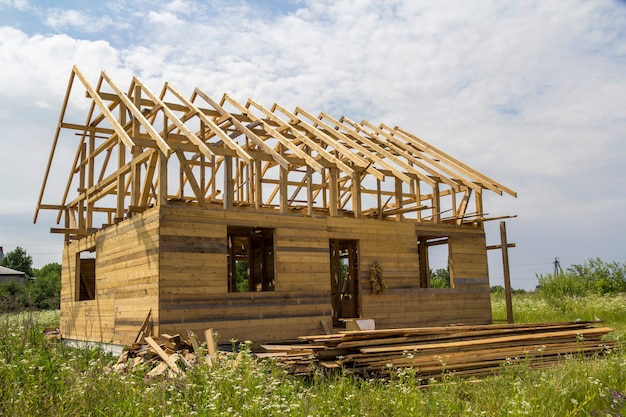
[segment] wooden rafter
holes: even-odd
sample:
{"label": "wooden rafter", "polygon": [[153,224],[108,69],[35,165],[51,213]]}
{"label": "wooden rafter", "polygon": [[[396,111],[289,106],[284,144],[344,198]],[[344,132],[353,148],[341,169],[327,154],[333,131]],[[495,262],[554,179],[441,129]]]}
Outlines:
{"label": "wooden rafter", "polygon": [[[449,221],[458,224],[484,221],[482,198],[484,190],[516,196],[515,192],[402,129],[364,121],[357,123],[344,116],[336,118],[322,112],[317,116],[298,106],[292,112],[276,102],[269,108],[251,99],[242,104],[226,93],[217,101],[196,87],[189,99],[166,81],[157,96],[139,77],[133,77],[125,93],[105,71],[101,73],[96,84],[92,85],[78,68],[73,67],[69,80],[35,213],[35,222],[41,209],[59,211],[57,222],[65,221],[64,227],[53,230],[66,234],[66,241],[83,236],[156,205],[185,204],[206,208],[233,210],[242,205],[258,209],[312,216],[317,212],[332,216],[347,216],[431,222]],[[57,145],[69,137],[77,146],[67,183],[59,204],[44,203],[44,192],[51,176]],[[88,100],[87,113],[83,124],[69,118],[66,109],[74,100]],[[168,190],[169,181],[178,184],[172,194]],[[83,94],[74,94],[76,84],[85,89]]]}

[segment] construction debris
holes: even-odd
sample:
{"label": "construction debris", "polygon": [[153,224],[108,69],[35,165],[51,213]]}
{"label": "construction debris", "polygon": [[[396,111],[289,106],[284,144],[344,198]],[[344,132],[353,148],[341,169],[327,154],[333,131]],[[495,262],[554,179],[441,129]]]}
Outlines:
{"label": "construction debris", "polygon": [[[535,368],[552,366],[565,356],[601,354],[618,348],[619,342],[615,340],[604,340],[604,336],[614,330],[609,327],[594,327],[599,322],[565,322],[561,323],[511,324],[410,328],[357,331],[345,331],[334,334],[301,336],[296,344],[262,344],[263,352],[256,352],[257,358],[272,358],[278,365],[288,367],[295,375],[309,375],[319,369],[341,369],[347,373],[384,376],[390,375],[394,369],[411,368],[417,378],[424,380],[439,379],[446,374],[468,377],[495,374],[505,365],[523,363]],[[158,337],[142,336],[142,340],[125,349],[112,369],[117,372],[125,372],[140,366],[148,370],[147,377],[151,378],[164,375],[175,378],[184,378],[186,370],[202,364],[214,366],[220,354],[215,346],[212,328],[205,332],[207,344],[201,346],[193,332],[187,331],[188,339],[183,339],[180,334],[172,335],[162,334]],[[232,362],[232,366],[237,366],[242,352]]]}
{"label": "construction debris", "polygon": [[[162,334],[157,338],[142,335],[137,341],[123,351],[116,364],[111,367],[114,372],[125,372],[140,366],[149,369],[146,377],[151,378],[166,374],[170,377],[185,377],[185,370],[193,368],[203,361],[210,366],[217,361],[218,352],[215,346],[212,328],[204,332],[207,339],[207,346],[206,351],[198,342],[195,334],[189,330],[187,334],[189,339],[183,340],[180,334],[172,335]],[[143,327],[140,333],[144,332]]]}
{"label": "construction debris", "polygon": [[289,367],[296,374],[310,374],[319,368],[340,368],[349,373],[389,375],[393,368],[412,368],[420,379],[440,378],[447,373],[463,376],[482,376],[496,373],[506,364],[525,363],[533,367],[543,367],[553,365],[566,355],[591,355],[618,348],[618,342],[614,340],[602,340],[603,336],[614,330],[609,327],[593,327],[598,322],[568,322],[563,323],[513,324],[412,328],[363,331],[345,331],[337,334],[299,337],[302,343],[286,345],[262,345],[265,351],[256,355],[265,358],[273,358],[277,364]]}

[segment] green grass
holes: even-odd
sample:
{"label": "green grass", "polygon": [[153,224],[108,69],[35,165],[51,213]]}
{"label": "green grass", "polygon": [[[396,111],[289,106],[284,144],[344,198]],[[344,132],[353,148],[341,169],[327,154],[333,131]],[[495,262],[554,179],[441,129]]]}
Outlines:
{"label": "green grass", "polygon": [[[623,351],[598,358],[564,357],[557,367],[534,371],[523,365],[503,365],[501,375],[473,381],[445,375],[441,381],[431,381],[427,386],[421,385],[414,370],[400,370],[387,379],[361,378],[340,373],[328,374],[321,371],[308,378],[293,376],[267,362],[259,362],[247,352],[237,368],[227,357],[213,368],[203,367],[188,371],[186,378],[178,380],[160,378],[149,380],[145,378],[146,370],[123,374],[107,371],[116,358],[92,349],[73,349],[56,342],[47,342],[42,335],[41,328],[58,323],[58,314],[0,315],[0,415],[19,416],[335,416],[585,416],[623,415],[626,411],[626,355]],[[541,321],[592,320],[595,314],[616,329],[612,337],[623,339],[626,329],[623,297],[590,297],[568,300],[566,307],[549,305],[536,294],[514,295],[516,321]],[[493,296],[494,317],[501,320],[505,317],[503,296]]]}

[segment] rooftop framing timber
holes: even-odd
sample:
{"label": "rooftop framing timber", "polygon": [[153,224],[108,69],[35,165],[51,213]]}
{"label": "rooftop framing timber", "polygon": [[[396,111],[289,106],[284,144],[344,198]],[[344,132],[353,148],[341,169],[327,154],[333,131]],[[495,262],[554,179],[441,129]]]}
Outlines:
{"label": "rooftop framing timber", "polygon": [[[299,107],[292,111],[276,103],[269,108],[251,99],[243,104],[226,94],[216,101],[197,87],[188,99],[166,81],[158,96],[134,76],[126,93],[104,72],[93,86],[77,66],[73,66],[35,212],[34,222],[42,209],[58,211],[57,224],[64,218],[64,226],[51,231],[65,234],[67,243],[154,206],[183,204],[216,209],[245,209],[311,216],[317,215],[365,217],[423,222],[478,223],[487,220],[481,203],[484,190],[516,197],[515,192],[420,139],[402,128],[381,124],[377,126],[365,120],[357,123],[344,116],[337,119],[323,112],[316,116]],[[57,204],[43,204],[44,196],[59,141],[72,141],[76,150],[63,195]],[[84,123],[68,121],[68,105],[81,86],[86,93],[77,99],[87,100],[89,109]]]}

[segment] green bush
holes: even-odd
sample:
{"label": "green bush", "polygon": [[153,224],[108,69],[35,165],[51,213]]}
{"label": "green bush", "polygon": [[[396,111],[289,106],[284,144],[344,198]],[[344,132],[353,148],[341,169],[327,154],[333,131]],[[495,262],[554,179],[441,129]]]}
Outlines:
{"label": "green bush", "polygon": [[564,305],[565,301],[568,297],[581,297],[590,294],[605,295],[626,292],[626,279],[625,281],[626,264],[622,264],[615,262],[607,263],[598,258],[590,259],[581,265],[573,265],[567,269],[565,273],[555,274],[537,274],[539,284],[537,288],[539,292],[547,302],[558,307]]}
{"label": "green bush", "polygon": [[0,283],[0,312],[18,312],[29,309],[48,310],[60,309],[61,273],[61,266],[57,263],[52,263],[33,271],[34,278],[29,279],[24,283],[20,283],[12,281]]}
{"label": "green bush", "polygon": [[27,290],[25,284],[20,283],[13,281],[8,281],[6,282],[0,283],[0,313],[7,312],[21,311],[28,307],[29,303]]}
{"label": "green bush", "polygon": [[606,263],[599,258],[593,258],[588,260],[582,265],[573,265],[567,269],[567,273],[585,282],[588,288],[592,291],[601,295],[622,292],[626,292],[626,263],[622,264],[615,262]]}

